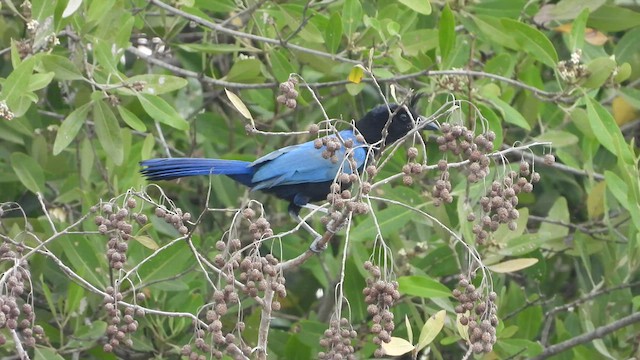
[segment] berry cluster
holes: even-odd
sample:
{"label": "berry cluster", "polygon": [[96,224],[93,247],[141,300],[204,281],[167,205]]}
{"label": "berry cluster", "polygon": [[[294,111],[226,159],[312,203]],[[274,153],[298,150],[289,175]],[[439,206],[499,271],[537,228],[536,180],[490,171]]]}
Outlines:
{"label": "berry cluster", "polygon": [[164,218],[165,222],[172,225],[180,234],[184,235],[188,234],[189,230],[185,224],[187,222],[191,219],[191,214],[188,212],[184,212],[179,208],[177,208],[173,211],[167,209],[163,207],[157,207],[154,214],[158,217]]}
{"label": "berry cluster", "polygon": [[419,153],[417,148],[411,146],[407,151],[408,163],[403,166],[402,170],[404,174],[403,177],[403,183],[408,186],[413,184],[413,179],[412,175],[418,175],[422,173],[423,169],[422,165],[416,162],[416,159]]}
{"label": "berry cluster", "polygon": [[[368,304],[367,311],[372,317],[373,323],[369,331],[375,336],[373,339],[374,344],[380,345],[391,341],[391,334],[395,327],[393,313],[389,310],[400,297],[398,289],[398,283],[395,281],[382,280],[382,273],[379,266],[373,264],[369,261],[364,262],[364,268],[369,272],[370,276],[366,279],[367,286],[362,290],[365,297],[365,302]],[[384,351],[380,346],[374,353],[374,357],[384,357]]]}
{"label": "berry cluster", "polygon": [[318,353],[318,359],[323,360],[356,360],[354,353],[355,350],[351,341],[357,337],[357,332],[351,328],[349,321],[345,317],[340,320],[331,320],[329,329],[325,330],[323,338],[319,342],[321,346],[329,351]]}
{"label": "berry cluster", "polygon": [[[118,270],[122,269],[127,258],[126,254],[128,247],[128,241],[131,237],[133,226],[130,220],[135,220],[138,224],[143,225],[148,221],[146,215],[137,213],[132,213],[129,211],[137,206],[135,198],[128,198],[125,207],[120,208],[116,205],[111,203],[106,203],[101,206],[102,215],[96,215],[94,224],[98,225],[98,230],[101,234],[110,236],[107,245],[107,256],[110,265],[113,269]],[[96,212],[98,208],[92,207],[91,211]]]}
{"label": "berry cluster", "polygon": [[[515,208],[518,203],[518,199],[517,195],[523,192],[530,193],[533,189],[533,184],[538,182],[541,179],[539,173],[530,171],[529,163],[522,161],[519,167],[519,173],[512,171],[509,172],[502,182],[496,180],[492,182],[490,191],[485,196],[481,197],[479,202],[481,206],[483,214],[480,219],[479,223],[474,224],[473,231],[477,243],[481,245],[486,244],[489,239],[491,233],[497,230],[500,224],[508,224],[508,228],[514,232],[517,228],[517,220],[519,217],[519,211]],[[467,220],[471,222],[476,220],[475,214],[469,214]]]}
{"label": "berry cluster", "polygon": [[[144,311],[130,307],[125,307],[124,316],[118,306],[118,302],[123,300],[122,292],[117,291],[114,287],[110,286],[105,289],[106,294],[103,300],[103,305],[109,318],[106,333],[109,342],[104,344],[103,348],[105,352],[111,352],[121,344],[130,347],[134,344],[129,335],[138,329],[138,321],[134,319],[134,315],[140,316],[144,316]],[[146,296],[142,293],[137,293],[137,301],[144,301]]]}
{"label": "berry cluster", "polygon": [[469,280],[466,276],[460,275],[458,286],[452,293],[454,297],[460,303],[455,308],[456,313],[460,314],[459,320],[461,325],[468,326],[468,340],[472,347],[472,351],[477,354],[491,352],[496,341],[496,327],[498,324],[496,300],[497,296],[495,292],[490,292],[485,299],[481,293]]}
{"label": "berry cluster", "polygon": [[333,163],[337,163],[339,159],[336,153],[338,151],[342,148],[342,144],[338,138],[334,136],[325,136],[314,140],[314,148],[319,149],[324,148],[322,152],[322,158],[329,160]]}
{"label": "berry cluster", "polygon": [[451,194],[452,185],[449,179],[450,173],[449,175],[448,166],[446,160],[442,159],[438,161],[438,170],[442,172],[440,179],[436,180],[435,184],[432,191],[433,202],[435,206],[439,206],[443,203],[452,203],[453,197]]}
{"label": "berry cluster", "polygon": [[277,96],[277,102],[282,104],[291,109],[294,109],[297,105],[296,99],[298,96],[298,91],[295,89],[298,83],[297,78],[290,76],[288,80],[280,84],[279,89],[281,94]]}
{"label": "berry cluster", "polygon": [[582,53],[581,49],[577,49],[576,51],[572,53],[570,59],[561,61],[557,65],[558,73],[562,79],[566,82],[570,84],[576,84],[585,79],[589,76],[589,71],[586,65],[582,64],[581,59]]}
{"label": "berry cluster", "polygon": [[[467,76],[457,75],[444,75],[436,78],[436,84],[444,90],[451,92],[460,92],[467,91],[469,86],[469,80]],[[454,68],[451,70],[462,70],[460,69]]]}

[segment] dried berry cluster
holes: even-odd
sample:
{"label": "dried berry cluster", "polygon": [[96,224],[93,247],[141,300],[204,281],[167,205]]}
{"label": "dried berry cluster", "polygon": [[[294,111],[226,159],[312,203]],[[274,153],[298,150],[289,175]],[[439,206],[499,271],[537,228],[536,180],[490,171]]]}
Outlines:
{"label": "dried berry cluster", "polygon": [[[29,303],[23,303],[21,311],[15,296],[9,295],[0,295],[0,329],[8,329],[21,332],[22,338],[22,342],[25,346],[34,347],[36,342],[44,339],[44,333],[43,328],[39,325],[34,325],[35,315],[33,308]],[[4,334],[0,334],[0,346],[5,344],[7,340]]]}
{"label": "dried berry cluster", "polygon": [[164,218],[165,222],[172,225],[180,234],[184,235],[188,234],[189,230],[185,224],[187,222],[191,219],[191,214],[188,212],[183,212],[181,208],[175,208],[175,210],[169,210],[163,207],[157,207],[155,211],[155,215],[159,217]]}
{"label": "dried berry cluster", "polygon": [[432,191],[433,202],[435,206],[439,206],[443,203],[452,203],[453,197],[451,194],[452,185],[449,179],[450,173],[449,175],[448,166],[446,160],[442,159],[438,163],[438,168],[442,173],[439,179],[436,181]]}
{"label": "dried berry cluster", "polygon": [[493,142],[496,136],[493,131],[488,131],[482,134],[475,136],[473,131],[461,125],[453,125],[446,123],[441,126],[442,135],[438,136],[436,140],[441,152],[451,151],[455,155],[459,155],[465,160],[470,161],[467,167],[468,173],[467,177],[470,182],[476,182],[486,177],[489,172],[490,159],[485,155],[492,151],[494,146]]}
{"label": "dried berry cluster", "polygon": [[333,164],[338,163],[339,159],[336,153],[338,151],[342,148],[342,144],[338,138],[334,136],[325,136],[314,140],[314,148],[319,149],[324,148],[322,152],[322,158],[330,160]]}
{"label": "dried berry cluster", "polygon": [[329,329],[325,330],[324,335],[318,343],[328,351],[318,353],[318,359],[323,360],[356,360],[354,353],[355,350],[351,341],[357,337],[357,333],[351,326],[347,318],[342,318],[340,321],[336,320],[331,320]]}
{"label": "dried berry cluster", "polygon": [[[393,313],[389,310],[400,297],[397,282],[384,280],[379,266],[373,264],[369,261],[364,262],[364,268],[369,272],[370,276],[366,279],[367,286],[362,290],[365,297],[365,301],[368,305],[367,310],[373,321],[370,331],[374,336],[373,341],[377,346],[391,341],[391,334],[395,327]],[[384,351],[380,346],[374,353],[374,357],[384,357]]]}
{"label": "dried berry cluster", "polygon": [[298,96],[298,91],[295,89],[298,83],[297,78],[290,76],[288,80],[280,84],[279,88],[280,92],[276,99],[278,103],[284,104],[287,108],[294,109],[297,105],[296,99]]}
{"label": "dried berry cluster", "polygon": [[0,118],[7,120],[11,120],[13,119],[15,115],[14,114],[9,108],[4,100],[0,101]]}
{"label": "dried berry cluster", "polygon": [[[18,261],[22,256],[25,248],[20,244],[14,245],[4,241],[0,246],[0,263],[6,264],[11,267],[0,277],[2,282],[0,286],[4,293],[0,295],[0,329],[8,329],[21,332],[22,338],[22,343],[26,346],[31,347],[35,346],[36,340],[42,340],[44,337],[44,332],[42,327],[38,325],[34,325],[35,318],[35,314],[32,307],[29,303],[23,303],[21,307],[18,303],[20,298],[25,292],[25,285],[30,283],[29,279],[30,275],[28,268],[28,263],[24,260]],[[7,339],[4,334],[0,334],[0,346],[5,344]]]}
{"label": "dried berry cluster", "polygon": [[472,351],[477,354],[491,352],[496,341],[496,327],[498,324],[496,300],[497,296],[495,292],[490,292],[485,299],[483,295],[469,280],[466,276],[460,275],[458,287],[451,292],[459,303],[455,308],[456,313],[460,314],[459,320],[461,325],[467,326],[469,341],[472,347]]}
{"label": "dried berry cluster", "polygon": [[407,152],[408,163],[403,166],[402,170],[404,174],[403,177],[403,183],[406,185],[413,185],[413,179],[412,175],[418,175],[422,173],[423,169],[422,165],[416,162],[416,157],[417,159],[419,153],[417,148],[413,147],[410,147]]}
{"label": "dried berry cluster", "polygon": [[[182,354],[190,359],[198,360],[207,359],[209,354],[216,359],[221,359],[225,352],[234,359],[244,359],[251,354],[251,348],[241,341],[241,345],[235,344],[238,340],[236,336],[232,333],[223,334],[223,330],[222,317],[228,312],[228,308],[227,304],[239,304],[239,299],[238,294],[233,286],[228,284],[221,290],[215,290],[213,296],[213,303],[211,307],[206,313],[206,321],[208,325],[206,329],[197,329],[195,332],[195,338],[192,344],[185,345],[182,349]],[[236,327],[237,331],[242,332],[245,328],[245,323],[242,321],[236,321]],[[211,344],[206,341],[206,333],[210,334]]]}
{"label": "dried berry cluster", "polygon": [[[480,198],[479,202],[481,206],[483,215],[481,216],[480,221],[473,226],[473,232],[477,243],[481,245],[486,244],[490,237],[491,233],[497,230],[500,224],[508,224],[508,228],[513,231],[517,228],[517,220],[519,217],[519,211],[515,208],[518,203],[518,199],[517,195],[522,192],[531,192],[533,189],[533,184],[538,182],[541,179],[539,173],[530,171],[529,163],[522,161],[519,167],[519,173],[511,170],[502,181],[493,181],[490,191],[484,196]],[[475,214],[470,214],[467,218],[468,221],[476,221]]]}
{"label": "dried berry cluster", "polygon": [[[98,230],[101,234],[110,236],[107,245],[107,256],[110,265],[113,269],[118,270],[122,269],[127,258],[126,254],[128,247],[128,241],[131,237],[133,229],[132,220],[134,220],[140,225],[146,225],[147,219],[146,215],[129,211],[137,206],[135,198],[128,198],[125,207],[119,208],[116,204],[106,203],[101,206],[102,215],[96,215],[94,224],[98,225]],[[91,211],[96,212],[98,208],[92,207]]]}
{"label": "dried berry cluster", "polygon": [[[138,321],[134,319],[134,315],[140,316],[144,316],[144,311],[140,309],[137,310],[131,307],[125,307],[124,316],[118,306],[118,302],[123,300],[122,292],[117,291],[114,287],[110,286],[105,289],[106,294],[103,300],[103,304],[108,316],[108,324],[106,332],[108,341],[104,344],[103,348],[105,352],[112,352],[117,347],[122,344],[128,347],[132,346],[133,342],[129,335],[138,329]],[[144,301],[146,296],[142,293],[137,293],[137,301]]]}

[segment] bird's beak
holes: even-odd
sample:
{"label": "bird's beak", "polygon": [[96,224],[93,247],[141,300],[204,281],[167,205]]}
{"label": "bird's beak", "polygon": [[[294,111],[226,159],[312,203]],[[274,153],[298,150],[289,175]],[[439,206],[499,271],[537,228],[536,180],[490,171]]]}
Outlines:
{"label": "bird's beak", "polygon": [[440,128],[438,124],[435,120],[429,120],[427,117],[423,116],[419,116],[418,122],[417,126],[422,128],[422,130],[425,130],[438,131]]}

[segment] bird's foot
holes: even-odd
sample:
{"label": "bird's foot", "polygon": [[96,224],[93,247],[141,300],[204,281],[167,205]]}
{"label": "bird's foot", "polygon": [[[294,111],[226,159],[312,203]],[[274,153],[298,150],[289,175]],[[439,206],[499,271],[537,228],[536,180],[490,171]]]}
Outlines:
{"label": "bird's foot", "polygon": [[321,236],[317,236],[311,244],[309,248],[310,251],[317,254],[322,253],[326,248],[327,247],[326,244],[319,245],[320,241],[322,240],[323,236],[319,235]]}

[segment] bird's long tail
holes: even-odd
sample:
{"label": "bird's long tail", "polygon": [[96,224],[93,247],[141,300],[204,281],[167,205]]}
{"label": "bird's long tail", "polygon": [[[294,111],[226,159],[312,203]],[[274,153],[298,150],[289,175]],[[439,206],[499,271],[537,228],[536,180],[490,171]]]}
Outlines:
{"label": "bird's long tail", "polygon": [[188,176],[207,175],[226,175],[243,184],[251,187],[251,178],[253,174],[253,169],[250,162],[245,161],[201,158],[157,158],[141,161],[140,164],[143,168],[139,171],[149,180],[169,180]]}

